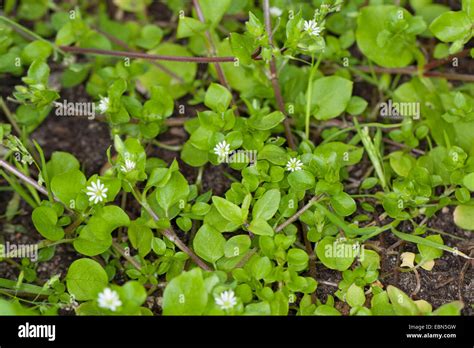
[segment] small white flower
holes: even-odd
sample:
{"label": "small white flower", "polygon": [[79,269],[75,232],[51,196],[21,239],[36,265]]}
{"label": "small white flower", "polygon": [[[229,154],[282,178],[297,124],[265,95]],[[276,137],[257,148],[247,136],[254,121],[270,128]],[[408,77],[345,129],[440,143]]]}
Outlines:
{"label": "small white flower", "polygon": [[295,158],[291,158],[287,163],[286,165],[286,169],[291,172],[297,171],[302,169],[303,163],[299,159]]}
{"label": "small white flower", "polygon": [[230,153],[230,145],[224,140],[216,145],[213,150],[216,155],[218,156],[220,161],[224,160]]}
{"label": "small white flower", "polygon": [[107,97],[101,97],[100,102],[99,100],[98,110],[101,114],[105,113],[108,110],[109,106],[109,98]]}
{"label": "small white flower", "polygon": [[112,311],[116,311],[117,307],[121,307],[122,303],[117,292],[112,290],[109,288],[105,288],[98,296],[98,303],[99,307],[108,309]]}
{"label": "small white flower", "polygon": [[122,165],[121,167],[121,171],[125,173],[129,172],[135,169],[136,163],[133,161],[129,159],[126,159],[125,161],[125,165]]}
{"label": "small white flower", "polygon": [[89,199],[90,202],[94,202],[94,204],[98,204],[96,203],[101,202],[106,198],[107,198],[106,192],[108,191],[108,188],[105,188],[104,184],[101,183],[99,179],[98,178],[97,182],[91,182],[91,186],[89,186],[86,188],[88,192],[85,193],[90,196]]}
{"label": "small white flower", "polygon": [[308,21],[304,21],[304,31],[307,31],[310,36],[319,36],[321,32],[321,28],[320,28],[315,20],[312,20]]}
{"label": "small white flower", "polygon": [[276,7],[270,7],[269,10],[270,14],[275,17],[280,17],[283,13],[283,12],[280,8]]}
{"label": "small white flower", "polygon": [[236,298],[234,293],[232,290],[228,290],[223,292],[218,296],[215,297],[215,301],[218,306],[223,310],[227,310],[233,308],[237,303],[237,298]]}

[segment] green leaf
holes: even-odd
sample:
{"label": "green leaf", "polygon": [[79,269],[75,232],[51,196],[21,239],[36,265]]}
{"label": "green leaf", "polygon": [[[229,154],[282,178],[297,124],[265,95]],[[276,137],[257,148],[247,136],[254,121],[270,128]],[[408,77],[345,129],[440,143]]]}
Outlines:
{"label": "green leaf", "polygon": [[434,35],[440,40],[444,42],[452,42],[458,40],[464,39],[469,33],[471,29],[472,25],[471,21],[469,17],[465,12],[460,11],[456,12],[450,11],[442,14],[434,20],[431,24],[429,28]]}
{"label": "green leaf", "polygon": [[219,84],[215,83],[211,83],[205,95],[204,104],[211,109],[215,111],[222,112],[226,111],[228,108],[232,99],[232,95],[226,88]]}
{"label": "green leaf", "polygon": [[71,295],[74,295],[76,300],[80,301],[93,300],[102,289],[108,285],[108,278],[105,271],[98,262],[90,259],[83,258],[75,261],[70,266],[66,278],[66,283],[68,291]]}
{"label": "green leaf", "polygon": [[124,11],[133,12],[133,13],[144,12],[146,8],[148,1],[144,0],[114,0],[114,4]]}
{"label": "green leaf", "polygon": [[204,223],[197,232],[195,237],[193,241],[193,247],[197,255],[209,262],[214,263],[224,255],[224,249],[226,241],[222,234],[210,226]]}
{"label": "green leaf", "polygon": [[207,29],[207,25],[196,19],[189,17],[180,17],[177,30],[177,38],[179,39],[189,37],[203,33]]}
{"label": "green leaf", "polygon": [[454,301],[449,303],[448,303],[441,306],[434,311],[433,310],[432,315],[443,316],[459,316],[461,313],[462,308],[463,310],[464,304],[460,301]]}
{"label": "green leaf", "polygon": [[463,11],[467,13],[471,21],[474,22],[474,0],[462,0],[462,7]]}
{"label": "green leaf", "polygon": [[389,156],[390,160],[390,164],[392,168],[399,176],[406,177],[409,175],[412,169],[415,165],[416,161],[413,157],[401,151],[394,151]]}
{"label": "green leaf", "polygon": [[250,248],[251,242],[249,236],[245,235],[238,235],[229,239],[225,244],[224,251],[225,257],[230,258],[239,256],[244,255],[246,251]]}
{"label": "green leaf", "polygon": [[133,247],[139,250],[139,255],[144,257],[151,251],[152,245],[152,240],[154,237],[152,230],[147,226],[139,220],[136,220],[131,222],[128,228],[128,236]]}
{"label": "green leaf", "polygon": [[232,3],[232,0],[221,0],[217,1],[213,0],[200,0],[200,4],[202,9],[203,15],[207,22],[210,22],[212,26],[216,26],[221,20],[223,16]]}
{"label": "green leaf", "polygon": [[164,87],[160,86],[153,86],[151,89],[151,99],[149,100],[143,105],[142,114],[140,118],[147,122],[151,122],[164,119],[172,114],[174,107],[174,102],[172,97]]}
{"label": "green leaf", "polygon": [[161,28],[155,25],[146,25],[142,28],[140,36],[136,41],[137,45],[148,50],[154,48],[160,43],[163,36],[163,32]]}
{"label": "green leaf", "polygon": [[364,99],[360,97],[356,96],[352,96],[347,106],[346,110],[349,114],[354,116],[362,114],[363,111],[367,108],[368,102]]}
{"label": "green leaf", "polygon": [[[189,87],[194,80],[197,70],[197,64],[189,62],[181,62],[163,61],[159,63],[173,73],[181,78],[186,83],[184,83],[157,67],[149,63],[145,63],[147,68],[147,72],[137,77],[139,82],[140,81],[147,90],[151,90],[153,86],[159,85],[167,89],[173,98],[179,98],[188,92]],[[163,55],[182,56],[189,57],[193,55],[183,46],[176,44],[166,42],[160,44],[158,47],[148,52],[151,54]]]}
{"label": "green leaf", "polygon": [[340,115],[347,107],[351,98],[353,85],[352,81],[346,79],[338,76],[332,76],[328,77],[322,77],[313,82],[312,95],[311,100],[315,102],[312,106],[315,111],[313,114],[316,119],[321,120],[326,120],[334,118]]}
{"label": "green leaf", "polygon": [[53,208],[45,206],[39,206],[33,210],[32,216],[32,220],[35,227],[41,234],[45,238],[52,241],[56,241],[62,239],[64,236],[64,232],[62,228],[57,226],[58,217],[56,212]]}
{"label": "green leaf", "polygon": [[257,235],[268,236],[272,236],[274,235],[274,231],[270,225],[264,220],[261,218],[256,218],[258,219],[253,219],[248,228],[248,230]]}
{"label": "green leaf", "polygon": [[[389,68],[404,67],[410,64],[414,57],[414,47],[416,41],[416,37],[404,32],[398,33],[398,37],[392,37],[397,34],[392,32],[392,25],[396,25],[397,22],[403,25],[413,17],[407,10],[398,7],[389,5],[365,6],[360,11],[357,21],[356,40],[359,47],[363,54],[380,66]],[[381,40],[382,36],[386,36],[386,40]]]}
{"label": "green leaf", "polygon": [[348,216],[352,214],[356,211],[356,204],[353,198],[348,194],[342,191],[331,197],[331,204],[336,213],[342,216]]}
{"label": "green leaf", "polygon": [[248,120],[248,124],[251,128],[259,130],[269,130],[275,127],[281,123],[285,118],[284,114],[279,111],[275,111],[265,116],[255,115],[251,116]]}
{"label": "green leaf", "polygon": [[[439,258],[443,255],[443,251],[437,248],[436,248],[421,244],[418,244],[417,247],[424,261],[433,260]],[[430,235],[425,238],[425,240],[429,240],[439,244],[444,244],[442,237],[439,235]]]}
{"label": "green leaf", "polygon": [[299,170],[293,172],[288,175],[288,182],[291,187],[296,190],[302,191],[307,190],[314,188],[315,184],[315,179],[314,175],[310,172],[305,170]]}
{"label": "green leaf", "polygon": [[241,208],[225,199],[217,196],[213,196],[212,199],[214,205],[220,214],[222,216],[226,219],[238,225],[240,225],[244,222]]}
{"label": "green leaf", "polygon": [[309,257],[307,253],[303,250],[295,248],[291,248],[293,249],[288,250],[287,257],[287,262],[290,269],[297,271],[301,271],[307,268],[308,266]]}
{"label": "green leaf", "polygon": [[360,187],[361,189],[368,190],[374,187],[378,183],[378,179],[374,177],[370,177],[365,179],[364,180]]}
{"label": "green leaf", "polygon": [[53,50],[52,45],[47,42],[41,40],[37,40],[30,43],[23,48],[21,55],[22,55],[23,63],[27,65],[32,63],[35,60],[46,60],[51,54]]}
{"label": "green leaf", "polygon": [[182,200],[186,203],[189,192],[189,186],[187,181],[181,173],[176,171],[171,176],[171,177],[164,187],[158,187],[156,190],[156,199],[158,203],[165,211],[168,216],[169,208],[176,204]]}
{"label": "green leaf", "polygon": [[349,268],[352,264],[355,258],[355,253],[348,253],[349,247],[352,251],[352,244],[350,243],[347,244],[341,241],[336,240],[336,238],[329,236],[322,239],[317,245],[316,249],[316,253],[318,257],[325,266],[331,269],[343,271]]}
{"label": "green leaf", "polygon": [[395,287],[390,284],[387,288],[387,292],[396,315],[418,315],[419,311],[417,306],[411,298],[402,291]]}
{"label": "green leaf", "polygon": [[352,307],[357,307],[362,306],[365,302],[366,299],[365,296],[363,288],[360,287],[355,284],[352,284],[348,289],[346,295],[346,302]]}
{"label": "green leaf", "polygon": [[314,315],[323,316],[339,316],[342,314],[336,309],[328,305],[319,305],[314,312]]}
{"label": "green leaf", "polygon": [[258,160],[267,160],[272,163],[278,165],[286,165],[286,164],[288,160],[288,155],[286,151],[282,148],[276,145],[272,144],[267,144],[259,151],[258,156]]}
{"label": "green leaf", "polygon": [[43,61],[37,59],[31,64],[29,70],[28,68],[28,73],[27,78],[24,78],[26,83],[31,84],[42,84],[46,86],[48,81],[50,70],[49,66]]}
{"label": "green leaf", "polygon": [[256,257],[252,260],[251,267],[251,272],[254,278],[258,280],[264,279],[265,277],[269,275],[272,269],[272,264],[269,258],[265,256],[263,257]]}
{"label": "green leaf", "polygon": [[155,237],[152,240],[152,250],[158,255],[164,255],[166,251],[167,247],[165,242],[162,239]]}
{"label": "green leaf", "polygon": [[280,203],[281,195],[279,189],[272,189],[265,192],[262,197],[258,199],[254,206],[252,211],[252,215],[254,219],[261,218],[265,220],[269,220],[274,216],[278,209]]}
{"label": "green leaf", "polygon": [[453,215],[455,224],[460,227],[467,230],[474,230],[474,206],[468,205],[458,205],[455,209]]}
{"label": "green leaf", "polygon": [[474,173],[469,173],[471,174],[467,174],[463,179],[463,182],[464,186],[472,192],[474,192]]}
{"label": "green leaf", "polygon": [[[401,232],[392,229],[392,232],[398,237],[406,241],[434,248],[441,250],[448,251],[455,254],[459,255],[465,258],[469,258],[468,256],[458,250],[454,249],[443,244],[438,243],[429,239],[424,238],[414,235],[408,234]],[[456,210],[455,211],[455,218],[456,216]],[[455,209],[459,208],[459,206]],[[456,223],[456,217],[455,220]]]}
{"label": "green leaf", "polygon": [[244,65],[249,65],[253,63],[252,56],[253,51],[252,44],[252,40],[247,36],[236,33],[230,33],[230,43],[233,53],[240,63]]}
{"label": "green leaf", "polygon": [[205,310],[208,300],[208,295],[204,283],[202,272],[198,267],[190,271],[182,273],[178,276],[172,279],[164,290],[163,299],[163,315],[201,315]]}
{"label": "green leaf", "polygon": [[380,268],[380,256],[375,251],[371,250],[363,250],[363,252],[361,255],[360,260],[362,265],[366,270],[371,271],[376,270]]}
{"label": "green leaf", "polygon": [[67,172],[59,174],[54,176],[51,182],[51,189],[55,196],[61,200],[65,205],[71,206],[71,203],[76,200],[77,195],[81,192],[84,187],[86,183],[86,179],[83,173],[80,170],[74,169]]}
{"label": "green leaf", "polygon": [[128,216],[120,207],[111,205],[103,207],[97,211],[97,213],[89,219],[88,224],[80,230],[79,236],[73,243],[75,249],[80,253],[89,256],[94,256],[104,252],[112,245],[112,241],[111,232],[117,228],[123,226],[127,226],[131,223]]}
{"label": "green leaf", "polygon": [[72,154],[65,152],[57,151],[52,154],[50,161],[46,165],[47,170],[49,179],[57,175],[67,172],[71,170],[80,168],[80,164],[78,160]]}

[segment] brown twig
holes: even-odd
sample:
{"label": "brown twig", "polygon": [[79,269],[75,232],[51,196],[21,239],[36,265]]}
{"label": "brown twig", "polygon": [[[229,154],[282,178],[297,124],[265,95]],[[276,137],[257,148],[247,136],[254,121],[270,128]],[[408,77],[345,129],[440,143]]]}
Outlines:
{"label": "brown twig", "polygon": [[166,125],[170,127],[179,127],[183,125],[183,124],[191,118],[188,117],[173,117],[165,120]]}
{"label": "brown twig", "polygon": [[[132,48],[126,43],[118,38],[96,27],[94,27],[94,31],[95,30],[106,37],[111,41],[117,45],[122,47],[127,50],[135,52],[140,52]],[[176,74],[172,71],[163,65],[155,61],[151,61],[151,65],[152,64],[181,83],[185,83],[184,79],[180,76]]]}
{"label": "brown twig", "polygon": [[[217,55],[217,51],[210,31],[206,30],[205,34],[209,53],[211,57],[215,57]],[[221,66],[218,62],[214,64],[220,83],[229,90],[230,90],[227,80]],[[192,0],[197,15],[199,19],[202,23],[206,22],[202,9],[200,5],[199,0]],[[232,94],[232,104],[236,107],[236,103]],[[237,115],[239,112],[237,107],[234,108]]]}
{"label": "brown twig", "polygon": [[420,277],[418,270],[415,268],[414,267],[413,271],[415,275],[416,279],[416,286],[412,293],[411,292],[411,297],[413,297],[417,295],[421,288],[421,284]]}
{"label": "brown twig", "polygon": [[[461,302],[463,302],[462,291],[464,279],[465,274],[470,266],[472,267],[472,266],[474,262],[473,260],[467,260],[463,266],[460,273],[458,281],[458,297]],[[471,250],[469,255],[470,257],[474,256],[474,249],[472,250]]]}
{"label": "brown twig", "polygon": [[[189,256],[198,266],[207,271],[211,271],[211,268],[190,249],[177,235],[175,231],[171,228],[159,230],[163,235],[175,244],[178,248]],[[146,202],[140,202],[139,202],[146,211],[152,218],[156,222],[160,221],[157,215]]]}
{"label": "brown twig", "polygon": [[247,252],[247,253],[236,265],[234,268],[241,268],[245,265],[247,261],[249,261],[252,256],[258,251],[256,250],[258,249],[254,248]]}
{"label": "brown twig", "polygon": [[466,57],[468,54],[469,56],[470,48],[467,48],[462,51],[448,56],[448,57],[441,59],[437,60],[433,60],[429,62],[424,66],[424,70],[427,71],[431,70],[435,68],[443,65],[451,61],[455,58],[461,58]]}
{"label": "brown twig", "polygon": [[5,102],[1,96],[0,99],[0,106],[9,122],[12,124],[13,128],[20,137],[22,134],[22,132],[14,118],[13,114],[11,112],[8,108]]}
{"label": "brown twig", "polygon": [[[307,253],[309,257],[309,274],[310,274],[312,278],[316,280],[317,276],[317,273],[315,261],[315,256],[314,251],[310,242],[307,237],[307,227],[306,225],[302,223],[301,225],[302,227],[301,231],[303,236],[304,244]],[[316,303],[317,299],[316,292],[312,292],[311,297],[312,303]]]}
{"label": "brown twig", "polygon": [[309,202],[300,209],[292,216],[284,222],[278,226],[275,230],[277,233],[281,231],[288,226],[294,222],[307,210],[312,207],[312,205],[321,197],[319,196],[314,196],[308,201]]}
{"label": "brown twig", "polygon": [[474,75],[461,74],[449,73],[430,71],[419,71],[416,67],[396,68],[370,67],[363,66],[359,66],[357,69],[364,72],[373,72],[378,74],[382,74],[386,73],[391,74],[416,75],[420,74],[426,77],[435,77],[444,78],[450,80],[463,81],[474,82]]}
{"label": "brown twig", "polygon": [[[18,169],[14,167],[3,159],[0,159],[0,167],[4,168],[6,170],[16,176],[22,181],[32,186],[38,191],[44,194],[44,195],[48,195],[48,192],[46,188],[40,185],[34,180],[18,170]],[[60,202],[59,198],[54,197],[54,201]]]}
{"label": "brown twig", "polygon": [[[211,34],[209,30],[206,30],[205,34],[206,36],[208,47],[209,52],[212,57],[216,56],[216,48],[213,41]],[[227,81],[223,71],[222,68],[219,63],[215,63],[215,67],[218,75],[219,80],[223,86],[224,86],[229,89]],[[202,9],[200,5],[199,0],[192,0],[197,15],[199,19],[202,23],[206,23]]]}
{"label": "brown twig", "polygon": [[113,241],[112,244],[113,248],[122,256],[129,262],[138,270],[141,271],[142,268],[140,264],[132,257],[127,253],[125,251],[116,241]]}
{"label": "brown twig", "polygon": [[[296,145],[293,138],[289,121],[288,115],[286,114],[284,102],[279,83],[277,72],[276,64],[276,60],[273,54],[270,61],[270,77],[274,93],[278,108],[285,116],[285,120],[283,122],[285,133],[286,138],[289,146],[292,150],[296,149]],[[269,44],[273,47],[272,36],[272,31],[271,24],[269,0],[263,0],[263,7],[265,26],[268,37]]]}
{"label": "brown twig", "polygon": [[425,154],[425,151],[419,149],[411,148],[408,146],[404,144],[396,142],[390,139],[384,138],[383,141],[384,142],[391,145],[398,147],[409,149],[410,149],[410,151],[416,154],[423,155]]}
{"label": "brown twig", "polygon": [[63,51],[82,54],[103,55],[107,56],[124,57],[152,60],[183,62],[205,63],[226,62],[234,62],[235,58],[230,56],[220,57],[212,57],[180,56],[176,56],[160,55],[137,52],[119,51],[98,49],[92,48],[84,48],[72,46],[59,46]]}

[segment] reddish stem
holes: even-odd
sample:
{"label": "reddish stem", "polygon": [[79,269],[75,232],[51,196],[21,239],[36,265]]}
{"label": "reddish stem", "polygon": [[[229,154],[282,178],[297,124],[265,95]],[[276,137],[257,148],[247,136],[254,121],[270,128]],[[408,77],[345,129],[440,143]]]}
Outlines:
{"label": "reddish stem", "polygon": [[[273,53],[270,62],[270,76],[273,89],[278,108],[282,113],[286,116],[283,122],[285,133],[286,138],[289,146],[292,150],[297,149],[291,132],[290,121],[286,114],[284,102],[279,83],[277,74],[276,61]],[[269,44],[273,47],[272,39],[272,35],[271,22],[269,8],[269,0],[264,0],[263,5],[265,25],[266,31],[268,36]]]}
{"label": "reddish stem", "polygon": [[159,55],[136,52],[119,51],[107,50],[91,48],[83,48],[72,46],[60,46],[61,49],[67,52],[86,54],[101,55],[110,56],[125,57],[141,59],[152,60],[172,61],[179,62],[211,63],[218,62],[234,62],[235,58],[230,56],[222,57],[215,57],[175,56]]}

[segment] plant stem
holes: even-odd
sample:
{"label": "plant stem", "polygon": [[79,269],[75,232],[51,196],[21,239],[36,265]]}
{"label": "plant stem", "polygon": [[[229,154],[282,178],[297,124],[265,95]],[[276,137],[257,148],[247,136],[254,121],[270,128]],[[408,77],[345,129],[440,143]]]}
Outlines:
{"label": "plant stem", "polygon": [[[470,82],[474,82],[474,76],[465,74],[448,73],[431,71],[421,71],[422,76],[429,77],[435,77],[444,78],[450,80],[465,81]],[[415,67],[397,68],[392,68],[372,67],[373,71],[377,74],[382,74],[386,73],[391,74],[416,75],[421,72]],[[370,67],[360,66],[356,68],[365,72],[370,72],[372,71]]]}
{"label": "plant stem", "polygon": [[59,47],[53,43],[43,38],[34,32],[19,24],[11,20],[4,16],[0,16],[0,20],[2,20],[9,24],[16,31],[20,33],[23,33],[29,36],[28,38],[31,39],[36,39],[47,43],[50,44],[55,51],[63,55],[66,53]]}
{"label": "plant stem", "polygon": [[[135,52],[140,52],[132,48],[126,43],[118,38],[96,27],[94,27],[94,31],[95,30],[106,37],[111,41],[117,45],[122,47],[127,50]],[[184,79],[180,76],[176,74],[165,66],[157,62],[153,61],[150,63],[152,64],[181,83],[185,83]]]}
{"label": "plant stem", "polygon": [[192,118],[186,117],[172,117],[165,120],[165,124],[169,127],[181,127],[187,121],[191,119]]}
{"label": "plant stem", "polygon": [[292,216],[284,222],[278,226],[275,230],[277,233],[281,231],[288,226],[294,222],[306,211],[313,206],[314,203],[318,201],[321,197],[319,196],[314,196],[308,201],[309,202],[300,209]]}
{"label": "plant stem", "polygon": [[182,147],[181,145],[175,145],[177,146],[170,145],[160,142],[156,140],[153,140],[153,144],[154,144],[157,146],[170,151],[181,151]]}
{"label": "plant stem", "polygon": [[322,58],[322,54],[320,54],[316,63],[317,64],[313,64],[314,60],[314,55],[312,58],[312,65],[310,69],[310,73],[308,81],[307,92],[306,108],[305,127],[305,131],[306,139],[309,140],[310,122],[311,102],[313,81],[314,75],[318,68]]}
{"label": "plant stem", "polygon": [[[14,167],[4,160],[0,158],[0,166],[17,177],[24,182],[31,185],[32,186],[37,190],[42,193],[48,196],[48,191],[44,187],[39,185],[36,181],[27,176]],[[55,196],[54,198],[55,201],[60,202]]]}
{"label": "plant stem", "polygon": [[141,266],[135,259],[125,252],[125,250],[115,241],[112,242],[112,247],[122,256],[131,264],[138,270],[141,271],[142,267]]}
{"label": "plant stem", "polygon": [[198,190],[198,192],[201,192],[202,190],[202,179],[204,171],[204,167],[205,167],[204,165],[200,167],[199,166],[198,173],[195,184],[197,186]]}
{"label": "plant stem", "polygon": [[3,98],[1,96],[0,99],[0,106],[8,120],[12,125],[17,134],[21,137],[22,136],[22,132],[15,120],[12,114],[8,108]]}
{"label": "plant stem", "polygon": [[[270,62],[270,76],[273,89],[278,108],[285,116],[283,123],[285,132],[285,136],[287,140],[289,147],[294,150],[296,149],[296,145],[294,141],[293,136],[291,131],[290,122],[285,110],[284,102],[280,87],[277,72],[275,55],[274,57],[273,52]],[[269,44],[273,49],[272,37],[272,33],[269,0],[263,0],[263,7],[265,26],[268,37]]]}
{"label": "plant stem", "polygon": [[209,57],[177,56],[157,55],[138,52],[119,51],[98,49],[90,48],[83,48],[72,46],[60,46],[64,51],[68,52],[84,54],[100,55],[122,57],[137,58],[141,59],[169,61],[182,62],[209,63],[220,62],[234,62],[235,58],[230,56],[222,57]]}
{"label": "plant stem", "polygon": [[433,60],[429,62],[424,66],[424,70],[427,71],[431,70],[435,68],[443,65],[449,62],[454,58],[460,58],[468,56],[471,49],[467,48],[462,51],[448,56],[448,57],[441,59],[437,60]]}
{"label": "plant stem", "polygon": [[[211,271],[211,268],[192,251],[177,235],[171,227],[167,229],[159,229],[160,233],[173,242],[178,248],[189,256],[198,266],[207,271]],[[132,193],[139,203],[152,218],[156,222],[160,221],[157,215],[152,209],[147,202],[142,199],[140,193],[134,186]]]}
{"label": "plant stem", "polygon": [[[206,30],[205,34],[206,36],[207,46],[209,53],[211,57],[215,57],[217,53],[215,44],[212,38],[210,30]],[[221,66],[217,61],[214,65],[216,70],[220,83],[229,90],[230,90],[227,80]],[[202,23],[206,23],[202,9],[200,5],[199,0],[192,0],[197,15],[199,19]],[[239,112],[232,94],[232,103],[235,107],[235,111],[238,116]]]}

